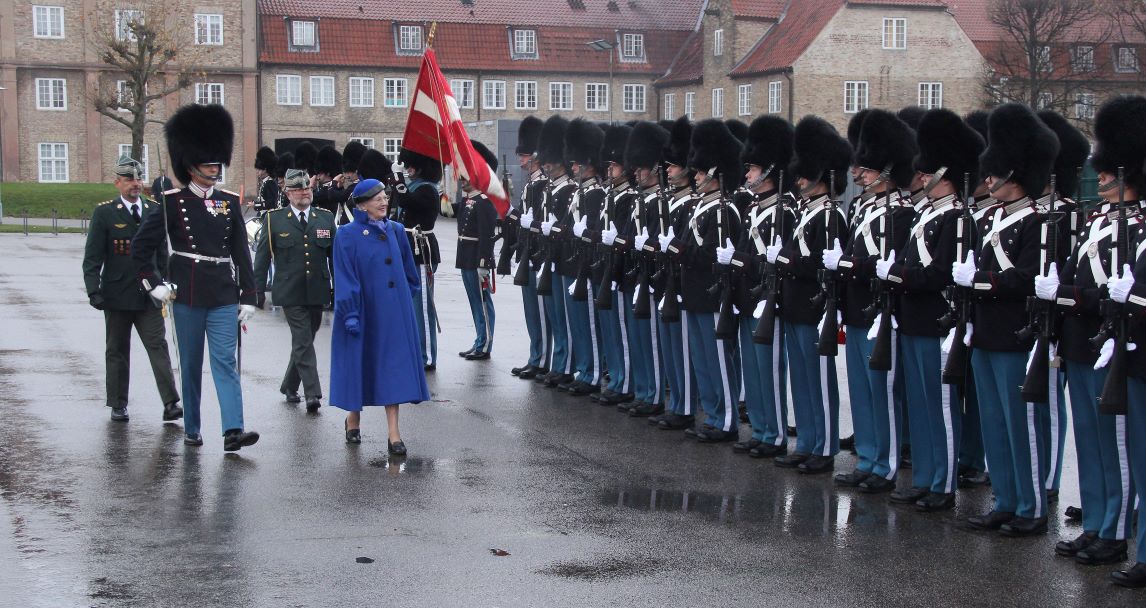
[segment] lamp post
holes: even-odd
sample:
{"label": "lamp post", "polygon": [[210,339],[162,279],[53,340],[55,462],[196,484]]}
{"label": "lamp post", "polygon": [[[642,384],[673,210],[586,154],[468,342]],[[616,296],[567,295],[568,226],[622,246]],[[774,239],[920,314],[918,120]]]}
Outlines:
{"label": "lamp post", "polygon": [[599,51],[609,51],[609,90],[608,94],[609,116],[610,123],[613,123],[613,106],[612,102],[613,84],[613,75],[614,53],[612,52],[616,44],[602,39],[599,39],[586,43],[592,50]]}

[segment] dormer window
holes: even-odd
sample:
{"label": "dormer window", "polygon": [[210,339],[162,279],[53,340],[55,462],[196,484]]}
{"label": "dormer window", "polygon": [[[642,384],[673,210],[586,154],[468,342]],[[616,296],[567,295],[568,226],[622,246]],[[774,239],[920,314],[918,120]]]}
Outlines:
{"label": "dormer window", "polygon": [[644,39],[643,34],[637,33],[621,33],[620,47],[621,51],[620,56],[621,61],[626,62],[646,62]]}
{"label": "dormer window", "polygon": [[413,55],[420,54],[423,49],[423,28],[419,25],[399,25],[396,32],[397,40],[397,53],[400,55]]}
{"label": "dormer window", "polygon": [[290,47],[290,51],[295,52],[318,52],[317,22],[308,20],[299,20],[297,21],[291,21],[290,34],[291,34]]}
{"label": "dormer window", "polygon": [[512,51],[511,56],[513,60],[530,59],[538,59],[536,31],[531,29],[511,29],[511,35]]}

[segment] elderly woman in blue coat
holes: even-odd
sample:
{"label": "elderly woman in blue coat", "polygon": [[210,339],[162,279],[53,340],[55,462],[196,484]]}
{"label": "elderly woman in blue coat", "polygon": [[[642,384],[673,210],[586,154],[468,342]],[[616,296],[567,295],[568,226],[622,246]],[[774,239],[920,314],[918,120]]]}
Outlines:
{"label": "elderly woman in blue coat", "polygon": [[421,284],[403,224],[387,219],[389,201],[385,185],[373,178],[358,182],[352,193],[356,208],[353,221],[339,228],[334,246],[335,296],[332,348],[330,405],[349,411],[345,424],[346,442],[354,444],[360,443],[361,410],[367,406],[385,406],[388,426],[388,449],[391,454],[403,455],[407,452],[399,431],[399,404],[429,400],[412,300]]}

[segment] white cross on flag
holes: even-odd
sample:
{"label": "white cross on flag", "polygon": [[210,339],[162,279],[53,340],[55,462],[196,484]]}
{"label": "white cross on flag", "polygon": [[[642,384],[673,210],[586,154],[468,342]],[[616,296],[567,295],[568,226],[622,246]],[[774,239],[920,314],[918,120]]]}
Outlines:
{"label": "white cross on flag", "polygon": [[484,158],[476,152],[462,123],[455,98],[440,70],[433,49],[426,49],[424,54],[402,143],[402,147],[425,156],[438,159],[445,165],[451,165],[457,177],[467,179],[472,186],[483,193],[491,200],[501,217],[509,210],[509,203],[507,195],[501,182]]}

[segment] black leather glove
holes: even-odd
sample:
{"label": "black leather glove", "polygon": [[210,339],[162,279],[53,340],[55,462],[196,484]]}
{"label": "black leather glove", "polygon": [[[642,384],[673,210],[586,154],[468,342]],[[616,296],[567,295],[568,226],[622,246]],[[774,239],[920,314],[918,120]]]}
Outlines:
{"label": "black leather glove", "polygon": [[265,309],[266,301],[266,291],[258,291],[256,295],[256,306],[260,309]]}
{"label": "black leather glove", "polygon": [[105,301],[101,294],[97,293],[89,294],[89,304],[97,310],[104,310],[104,305]]}

